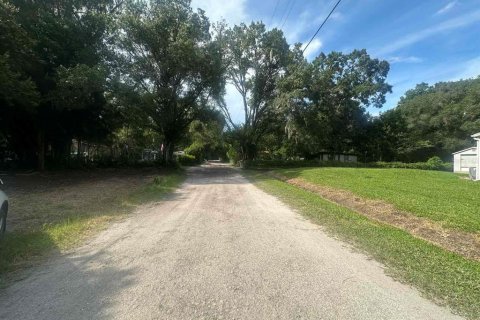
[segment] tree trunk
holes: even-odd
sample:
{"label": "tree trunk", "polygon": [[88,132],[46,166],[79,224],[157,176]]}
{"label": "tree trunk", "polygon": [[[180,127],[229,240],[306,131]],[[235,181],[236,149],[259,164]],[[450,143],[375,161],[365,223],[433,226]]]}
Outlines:
{"label": "tree trunk", "polygon": [[80,164],[81,160],[81,156],[82,158],[81,151],[81,147],[82,143],[80,138],[77,138],[77,160]]}
{"label": "tree trunk", "polygon": [[174,161],[173,157],[174,147],[174,143],[165,139],[163,143],[162,158],[163,163],[167,166],[173,163]]}
{"label": "tree trunk", "polygon": [[175,160],[174,159],[173,154],[174,150],[174,146],[173,142],[170,142],[168,147],[167,150],[167,156],[168,164],[173,164]]}
{"label": "tree trunk", "polygon": [[38,133],[37,140],[38,146],[37,165],[39,171],[44,171],[45,169],[45,133],[43,129],[40,129]]}
{"label": "tree trunk", "polygon": [[249,141],[247,141],[243,143],[241,147],[242,155],[242,159],[245,160],[254,160],[256,156],[256,145]]}

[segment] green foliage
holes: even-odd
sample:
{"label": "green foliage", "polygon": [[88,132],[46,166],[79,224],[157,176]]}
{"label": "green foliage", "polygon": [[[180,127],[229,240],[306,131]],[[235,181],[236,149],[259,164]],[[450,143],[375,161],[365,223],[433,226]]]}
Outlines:
{"label": "green foliage", "polygon": [[[230,28],[219,22],[213,29],[203,10],[193,11],[188,0],[98,0],[70,0],[54,1],[0,0],[0,88],[0,158],[11,158],[20,165],[31,167],[37,162],[39,168],[51,167],[83,166],[85,162],[135,164],[146,148],[159,152],[163,163],[172,162],[174,151],[183,148],[198,159],[225,158],[227,149],[235,148],[229,155],[232,160],[316,158],[323,152],[360,154],[363,162],[387,161],[422,162],[435,155],[446,161],[452,152],[471,145],[470,134],[480,131],[480,78],[429,85],[421,84],[406,93],[396,108],[373,118],[366,111],[367,107],[381,107],[392,87],[385,81],[390,68],[387,62],[370,57],[366,51],[320,53],[311,63],[305,59],[299,43],[290,47],[280,29],[268,30],[262,22],[242,23]],[[224,99],[226,81],[233,85],[240,94],[244,112],[243,123],[234,123]],[[73,160],[72,139],[103,149],[102,154],[88,155],[88,161],[82,158],[83,152],[78,152]],[[438,162],[427,164],[425,168],[446,168]]]}
{"label": "green foliage", "polygon": [[59,109],[65,108],[68,109],[85,109],[96,105],[96,100],[105,92],[106,78],[106,72],[98,66],[89,66],[82,64],[69,68],[61,66],[57,69],[56,78],[57,87],[52,91],[52,100],[55,106]]}
{"label": "green foliage", "polygon": [[313,183],[348,190],[362,197],[383,200],[393,204],[398,208],[424,218],[430,219],[448,228],[455,228],[471,232],[480,232],[480,219],[478,219],[480,190],[479,185],[473,181],[460,178],[456,175],[448,172],[408,169],[348,168],[316,168],[300,169],[280,169],[278,172],[289,177],[299,177]]}
{"label": "green foliage", "polygon": [[172,161],[175,147],[186,133],[189,125],[211,100],[219,97],[223,91],[223,75],[221,50],[217,41],[212,40],[210,32],[210,24],[203,11],[193,12],[188,0],[176,0],[172,1],[161,0],[148,2],[142,1],[128,2],[125,12],[121,17],[118,35],[121,63],[126,72],[126,83],[131,84],[131,91],[137,95],[137,112],[142,112],[151,120],[152,128],[162,136],[164,148],[163,157],[166,162]]}
{"label": "green foliage", "polygon": [[195,120],[190,124],[189,128],[188,137],[190,144],[184,151],[188,154],[194,155],[196,159],[201,160],[207,159],[210,160],[223,159],[225,156],[225,143],[223,137],[224,120],[222,115],[218,113],[214,113],[214,119],[205,119],[205,121]]}
{"label": "green foliage", "polygon": [[435,156],[424,162],[405,163],[401,162],[376,162],[367,164],[369,167],[382,168],[396,168],[413,169],[426,170],[443,171],[447,171],[451,172],[453,169],[452,163],[448,162],[443,162],[439,157]]}
{"label": "green foliage", "polygon": [[[98,230],[113,218],[133,211],[132,206],[139,205],[161,200],[168,192],[173,192],[184,179],[184,175],[180,172],[175,170],[166,172],[160,176],[155,177],[153,181],[133,188],[131,184],[125,184],[125,187],[120,187],[116,194],[101,192],[94,193],[94,199],[89,198],[82,194],[80,198],[70,199],[44,199],[45,195],[40,193],[35,194],[31,197],[17,199],[17,204],[25,206],[24,201],[36,201],[40,202],[28,206],[40,208],[44,211],[43,220],[53,222],[22,231],[16,231],[8,232],[5,237],[0,243],[0,288],[3,284],[3,277],[6,273],[30,265],[34,261],[53,250],[62,250],[70,248],[82,240],[87,233]],[[64,213],[68,209],[68,214]]]}
{"label": "green foliage", "polygon": [[365,50],[355,50],[350,53],[332,52],[327,55],[322,53],[310,63],[306,62],[297,62],[282,80],[280,87],[282,94],[278,101],[287,116],[287,122],[286,126],[289,138],[295,142],[296,153],[309,158],[325,151],[337,153],[354,151],[359,153],[365,143],[366,128],[369,120],[366,108],[370,106],[381,107],[385,100],[385,95],[391,91],[391,86],[386,83],[386,79],[389,69],[388,62],[371,58]]}
{"label": "green foliage", "polygon": [[230,145],[227,151],[227,156],[231,164],[237,164],[240,159],[240,155],[238,154],[237,149]]}
{"label": "green foliage", "polygon": [[451,158],[451,153],[473,145],[469,135],[480,132],[480,78],[448,82],[440,82],[430,86],[424,83],[418,85],[413,89],[406,92],[395,109],[388,112],[388,116],[392,115],[404,123],[396,132],[402,137],[397,141],[396,149],[399,158],[411,161],[424,160],[434,155],[440,155],[442,159]]}
{"label": "green foliage", "polygon": [[1,0],[0,39],[0,68],[5,77],[0,77],[1,85],[7,88],[15,86],[6,96],[0,97],[0,104],[12,107],[2,113],[2,127],[6,132],[8,148],[18,156],[24,164],[31,165],[37,159],[39,168],[43,170],[46,156],[52,162],[64,162],[70,156],[69,151],[72,138],[97,141],[105,138],[109,130],[111,113],[107,109],[107,102],[105,98],[106,66],[105,60],[108,42],[106,38],[109,29],[110,19],[105,14],[113,1],[68,0],[62,1],[49,1]]}
{"label": "green foliage", "polygon": [[31,79],[27,78],[19,72],[12,70],[12,62],[8,54],[0,55],[0,86],[2,89],[0,92],[0,103],[3,112],[8,112],[7,108],[18,107],[30,108],[35,106],[38,104],[39,96],[35,85]]}
{"label": "green foliage", "polygon": [[198,164],[202,161],[201,159],[197,159],[194,155],[186,154],[182,154],[184,155],[179,155],[177,156],[177,160],[180,165],[187,166],[193,166]]}
{"label": "green foliage", "polygon": [[[15,101],[24,107],[31,105],[35,105],[38,103],[37,90],[33,82],[29,79],[26,69],[31,63],[31,61],[34,57],[32,50],[35,43],[31,36],[25,30],[18,19],[19,11],[10,1],[4,0],[0,0],[0,64],[2,69],[1,80],[2,91],[0,93],[0,99],[4,99],[9,96],[13,96],[14,99],[6,99],[8,106],[10,100],[10,104]],[[27,97],[32,99],[30,103],[26,103],[25,99],[20,96],[24,93]],[[5,101],[0,100],[0,103],[5,103]]]}
{"label": "green foliage", "polygon": [[[264,190],[277,196],[314,222],[318,223],[328,232],[364,251],[385,265],[387,273],[400,280],[415,286],[425,295],[442,304],[446,304],[459,313],[476,320],[480,315],[480,306],[477,302],[480,298],[480,263],[466,259],[458,255],[449,252],[396,228],[371,220],[357,213],[327,201],[315,194],[290,185],[262,174],[253,174],[249,176],[255,180],[257,185]],[[331,169],[338,171],[330,179],[321,181],[335,181],[340,173],[348,171],[357,173],[361,175],[365,173],[356,169]],[[443,181],[447,185],[449,180],[453,183],[454,178],[459,183],[458,178],[450,174],[450,178],[445,177],[428,181],[428,183]],[[446,173],[424,172],[430,176],[444,175]],[[404,173],[391,169],[391,173],[402,177]],[[441,192],[444,199],[450,199],[450,194]],[[417,179],[409,175],[410,183],[415,183]],[[429,189],[436,184],[430,184],[420,192],[425,193],[425,189]],[[378,181],[382,176],[376,176],[371,181]],[[454,199],[457,206],[461,207],[459,199]],[[471,221],[475,221],[474,216],[470,216]],[[476,186],[472,183],[470,189]],[[382,192],[378,187],[376,192]],[[368,170],[369,174],[375,170]],[[410,195],[415,196],[413,190]],[[346,178],[343,173],[342,180]],[[394,178],[392,185],[396,183]],[[362,183],[360,188],[365,187]]]}
{"label": "green foliage", "polygon": [[429,158],[426,163],[431,167],[439,170],[444,166],[444,162],[438,156],[434,156],[434,157]]}
{"label": "green foliage", "polygon": [[177,169],[169,169],[168,173],[158,176],[154,177],[153,181],[149,183],[142,186],[130,194],[126,200],[126,202],[135,205],[161,201],[165,195],[172,192],[183,182],[185,177],[182,172]]}
{"label": "green foliage", "polygon": [[242,23],[230,29],[224,30],[220,35],[220,40],[224,46],[224,53],[226,62],[227,78],[235,87],[242,97],[244,113],[244,122],[241,124],[233,123],[228,108],[224,103],[219,104],[225,114],[236,141],[235,145],[242,159],[253,159],[257,153],[257,146],[263,134],[271,131],[272,123],[279,118],[273,103],[277,93],[277,83],[285,69],[290,59],[290,50],[282,31],[278,29],[268,30],[262,22],[253,22],[249,25]]}
{"label": "green foliage", "polygon": [[353,162],[328,161],[314,160],[252,160],[248,161],[242,161],[242,167],[247,168],[267,169],[270,168],[286,168],[309,167],[359,167],[364,166],[364,164]]}
{"label": "green foliage", "polygon": [[252,160],[242,161],[242,167],[247,168],[256,168],[260,169],[275,168],[315,167],[338,167],[355,168],[359,167],[378,168],[390,168],[413,169],[424,170],[447,171],[451,172],[453,168],[452,163],[444,162],[438,157],[433,157],[426,162],[407,163],[399,162],[370,162],[366,163],[354,162],[329,161],[321,160]]}

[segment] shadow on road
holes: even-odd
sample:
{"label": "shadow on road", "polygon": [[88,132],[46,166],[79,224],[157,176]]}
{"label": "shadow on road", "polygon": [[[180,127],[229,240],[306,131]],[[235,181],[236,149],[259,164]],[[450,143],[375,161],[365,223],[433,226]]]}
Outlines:
{"label": "shadow on road", "polygon": [[250,183],[240,174],[240,169],[227,164],[218,163],[212,162],[208,162],[200,166],[191,167],[187,169],[187,173],[188,177],[185,183],[192,185],[224,184],[246,184]]}
{"label": "shadow on road", "polygon": [[[118,268],[108,263],[110,259],[107,246],[92,254],[82,254],[80,249],[78,255],[69,254],[62,256],[58,249],[49,261],[22,273],[23,280],[19,280],[0,290],[0,319],[86,319],[93,315],[97,318],[108,318],[109,307],[114,303],[115,295],[136,283],[135,276],[137,271],[130,267]],[[29,292],[24,292],[27,287]]]}

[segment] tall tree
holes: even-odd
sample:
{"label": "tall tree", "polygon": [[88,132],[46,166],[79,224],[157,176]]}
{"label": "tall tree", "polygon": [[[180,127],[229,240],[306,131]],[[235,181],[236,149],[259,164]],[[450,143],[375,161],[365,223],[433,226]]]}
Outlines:
{"label": "tall tree", "polygon": [[232,120],[227,105],[220,104],[230,125],[240,140],[241,154],[243,159],[251,159],[255,157],[259,140],[270,128],[271,123],[276,114],[275,108],[273,103],[277,93],[277,82],[284,71],[290,57],[289,46],[281,30],[275,29],[267,31],[263,23],[258,22],[248,25],[242,24],[223,31],[222,38],[225,48],[225,56],[228,81],[235,86],[241,97],[244,111],[244,122],[239,125]]}
{"label": "tall tree", "polygon": [[361,138],[365,137],[368,120],[367,107],[371,106],[380,108],[385,101],[385,94],[391,91],[391,86],[386,83],[386,79],[389,69],[388,62],[370,58],[365,50],[355,50],[348,54],[333,52],[327,55],[321,53],[312,63],[300,62],[299,67],[292,67],[283,80],[281,88],[283,93],[282,102],[287,115],[289,136],[297,141],[299,150],[306,156],[315,156],[321,152],[338,153],[353,151],[359,151],[363,143]]}
{"label": "tall tree", "polygon": [[32,51],[33,41],[21,26],[16,19],[19,10],[5,0],[0,0],[0,86],[2,89],[0,92],[0,104],[3,112],[5,108],[15,105],[20,106],[35,106],[38,102],[38,96],[35,85],[24,71],[29,61],[33,56]]}
{"label": "tall tree", "polygon": [[440,82],[430,86],[424,82],[407,91],[400,101],[397,107],[392,112],[406,124],[401,130],[405,136],[403,144],[398,146],[397,153],[402,159],[413,161],[422,161],[434,155],[449,159],[453,152],[471,145],[470,135],[480,131],[480,77],[472,79],[449,82]]}
{"label": "tall tree", "polygon": [[36,110],[35,109],[39,102],[39,96],[37,88],[35,84],[31,79],[26,71],[34,57],[33,52],[34,41],[17,20],[18,16],[18,9],[6,0],[0,0],[0,120],[0,143],[2,147],[0,150],[0,155],[8,150],[14,151],[21,157],[26,157],[25,152],[26,149],[36,149],[35,142],[31,142],[29,138],[32,134],[31,126],[31,120],[27,116]]}
{"label": "tall tree", "polygon": [[147,114],[153,128],[163,136],[163,159],[171,163],[175,146],[186,132],[191,121],[195,119],[197,113],[211,100],[221,96],[223,89],[222,57],[219,43],[213,40],[210,31],[210,24],[203,11],[194,12],[191,8],[189,0],[153,0],[148,2],[144,1],[133,1],[128,4],[119,29],[120,45],[120,54],[127,72],[123,81],[131,85],[132,90],[140,97],[139,110]]}
{"label": "tall tree", "polygon": [[[67,155],[73,134],[78,138],[87,127],[90,134],[95,131],[102,122],[101,111],[105,103],[102,87],[95,87],[95,92],[83,90],[78,87],[85,85],[91,89],[97,81],[89,76],[102,68],[106,47],[105,37],[109,24],[108,10],[116,3],[110,0],[91,1],[87,0],[66,0],[60,1],[48,0],[42,1],[12,0],[8,2],[15,7],[15,20],[32,43],[30,50],[31,57],[23,62],[23,71],[33,82],[40,98],[36,108],[24,113],[20,116],[18,110],[12,115],[17,127],[26,131],[22,134],[16,131],[15,136],[26,136],[23,148],[29,159],[36,153],[39,169],[44,169],[47,146],[52,156],[60,154],[64,159]],[[81,122],[82,132],[71,130]]]}

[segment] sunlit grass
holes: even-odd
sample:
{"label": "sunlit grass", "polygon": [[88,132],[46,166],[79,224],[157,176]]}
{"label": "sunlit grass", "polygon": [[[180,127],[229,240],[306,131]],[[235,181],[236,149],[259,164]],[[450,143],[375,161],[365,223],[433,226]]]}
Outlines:
{"label": "sunlit grass", "polygon": [[449,306],[459,313],[473,319],[478,319],[480,315],[480,263],[469,260],[413,236],[406,232],[382,223],[377,222],[350,210],[323,199],[318,195],[293,186],[264,174],[250,171],[249,175],[260,188],[278,197],[314,222],[324,226],[326,231],[364,251],[378,261],[386,265],[388,273],[398,280],[415,286],[427,297],[441,304]]}
{"label": "sunlit grass", "polygon": [[366,198],[383,200],[392,204],[398,208],[439,223],[443,226],[449,228],[455,228],[471,232],[480,232],[480,183],[468,180],[456,174],[445,172],[405,169],[378,169],[356,168],[300,168],[296,169],[278,169],[274,171],[288,177],[297,177],[316,184],[347,190]]}
{"label": "sunlit grass", "polygon": [[[37,259],[54,250],[63,251],[71,248],[81,242],[86,236],[95,232],[106,226],[108,222],[129,213],[133,212],[138,205],[159,201],[168,193],[173,191],[184,180],[184,175],[178,171],[170,171],[154,178],[151,182],[132,189],[128,193],[115,196],[107,194],[99,197],[94,205],[85,205],[89,210],[66,203],[62,203],[61,200],[51,201],[43,201],[38,203],[42,208],[43,215],[47,211],[53,217],[52,222],[46,223],[36,228],[10,232],[5,235],[4,239],[0,241],[0,285],[5,282],[4,275],[9,272],[33,263]],[[63,208],[67,208],[68,213],[62,212]],[[45,221],[50,221],[48,216],[44,216]]]}

